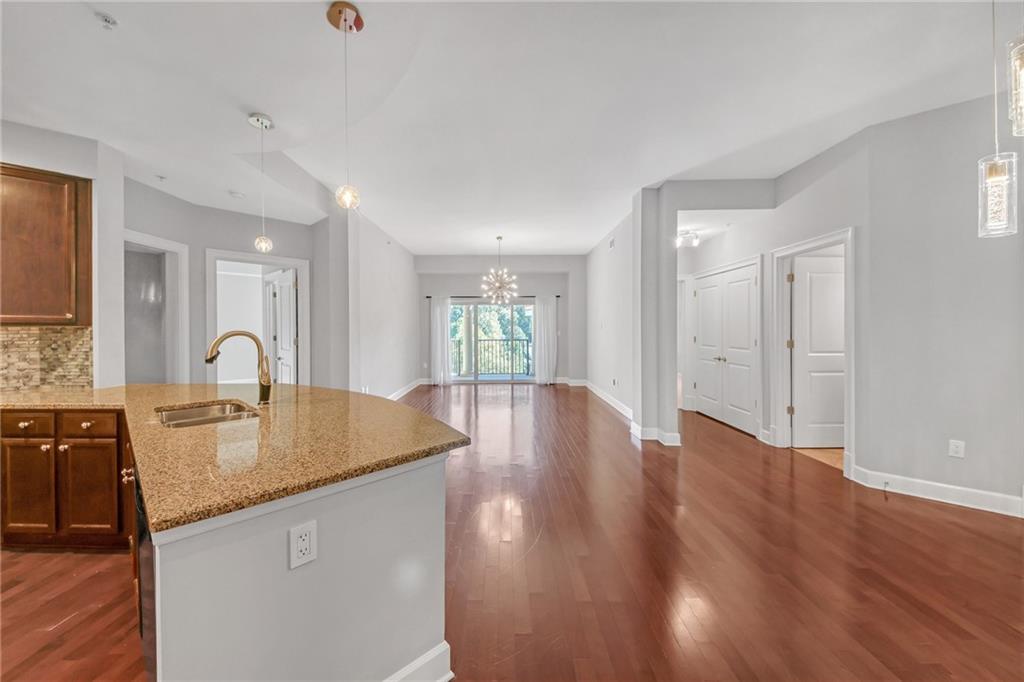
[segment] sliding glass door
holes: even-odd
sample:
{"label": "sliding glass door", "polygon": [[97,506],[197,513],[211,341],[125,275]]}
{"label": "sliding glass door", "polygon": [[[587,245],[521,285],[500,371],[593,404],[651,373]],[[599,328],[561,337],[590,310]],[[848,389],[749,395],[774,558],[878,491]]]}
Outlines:
{"label": "sliding glass door", "polygon": [[533,303],[517,303],[497,305],[480,302],[467,302],[452,304],[450,319],[450,344],[452,376],[455,380],[470,381],[528,381],[534,378],[533,353]]}

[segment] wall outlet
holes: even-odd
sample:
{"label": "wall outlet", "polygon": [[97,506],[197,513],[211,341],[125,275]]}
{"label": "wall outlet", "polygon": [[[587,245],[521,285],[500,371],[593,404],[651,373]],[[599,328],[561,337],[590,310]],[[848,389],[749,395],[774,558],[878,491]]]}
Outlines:
{"label": "wall outlet", "polygon": [[956,458],[965,458],[965,442],[960,440],[954,440],[950,439],[948,446],[948,456]]}
{"label": "wall outlet", "polygon": [[289,568],[293,569],[317,559],[317,522],[313,520],[291,528],[289,532]]}

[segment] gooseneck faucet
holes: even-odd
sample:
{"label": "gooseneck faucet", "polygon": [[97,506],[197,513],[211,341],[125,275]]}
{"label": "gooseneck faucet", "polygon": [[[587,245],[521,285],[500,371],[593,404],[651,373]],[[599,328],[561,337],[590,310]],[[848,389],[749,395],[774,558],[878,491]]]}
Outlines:
{"label": "gooseneck faucet", "polygon": [[211,364],[216,361],[220,353],[219,348],[222,343],[229,338],[239,336],[251,339],[256,345],[258,357],[259,404],[269,404],[272,384],[269,359],[265,352],[264,347],[259,337],[250,332],[242,330],[232,330],[222,334],[213,340],[208,349],[205,359],[206,364]]}

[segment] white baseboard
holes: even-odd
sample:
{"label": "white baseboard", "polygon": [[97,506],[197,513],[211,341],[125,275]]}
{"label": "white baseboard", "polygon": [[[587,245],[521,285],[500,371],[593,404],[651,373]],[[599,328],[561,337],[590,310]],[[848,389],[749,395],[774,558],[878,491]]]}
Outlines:
{"label": "white baseboard", "polygon": [[696,411],[697,407],[697,403],[696,396],[692,395],[683,395],[683,404],[681,409],[685,411]]}
{"label": "white baseboard", "polygon": [[415,388],[421,385],[425,385],[430,383],[430,379],[424,378],[416,379],[416,380],[387,396],[388,399],[393,400],[397,400]]}
{"label": "white baseboard", "polygon": [[761,442],[774,447],[776,442],[775,439],[775,430],[773,426],[767,429],[760,429],[758,438]]}
{"label": "white baseboard", "polygon": [[588,382],[584,379],[573,379],[569,378],[568,381],[568,385],[572,387],[585,387]]}
{"label": "white baseboard", "polygon": [[666,446],[681,446],[681,437],[679,433],[670,433],[659,429],[657,440]]}
{"label": "white baseboard", "polygon": [[602,389],[590,382],[584,383],[588,389],[598,397],[610,405],[629,420],[632,421],[632,409]]}
{"label": "white baseboard", "polygon": [[556,377],[555,379],[555,383],[558,384],[563,384],[567,385],[571,382],[570,381],[568,377]]}
{"label": "white baseboard", "polygon": [[446,640],[442,642],[413,661],[394,674],[386,678],[386,682],[397,682],[405,680],[427,680],[439,682],[447,682],[455,677],[450,668],[450,648]]}
{"label": "white baseboard", "polygon": [[873,471],[854,464],[852,480],[869,487],[996,513],[1016,517],[1024,518],[1024,496],[1020,497],[993,492]]}
{"label": "white baseboard", "polygon": [[631,421],[630,424],[630,431],[631,435],[642,440],[658,440],[658,429],[654,427],[642,427],[635,422]]}

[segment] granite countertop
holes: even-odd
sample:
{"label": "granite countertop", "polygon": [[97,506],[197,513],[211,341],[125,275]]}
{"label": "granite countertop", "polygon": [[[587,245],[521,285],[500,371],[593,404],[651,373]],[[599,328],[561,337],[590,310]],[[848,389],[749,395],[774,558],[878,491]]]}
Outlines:
{"label": "granite countertop", "polygon": [[124,410],[135,458],[136,477],[143,489],[151,532],[158,532],[382,470],[470,444],[468,436],[412,408],[382,398],[340,390],[283,384],[274,386],[270,404],[258,408],[259,418],[171,429],[160,424],[156,408],[225,400],[240,400],[254,407],[257,401],[257,385],[138,385],[101,389],[49,388],[34,390],[5,390],[0,398],[0,410],[105,409]]}

